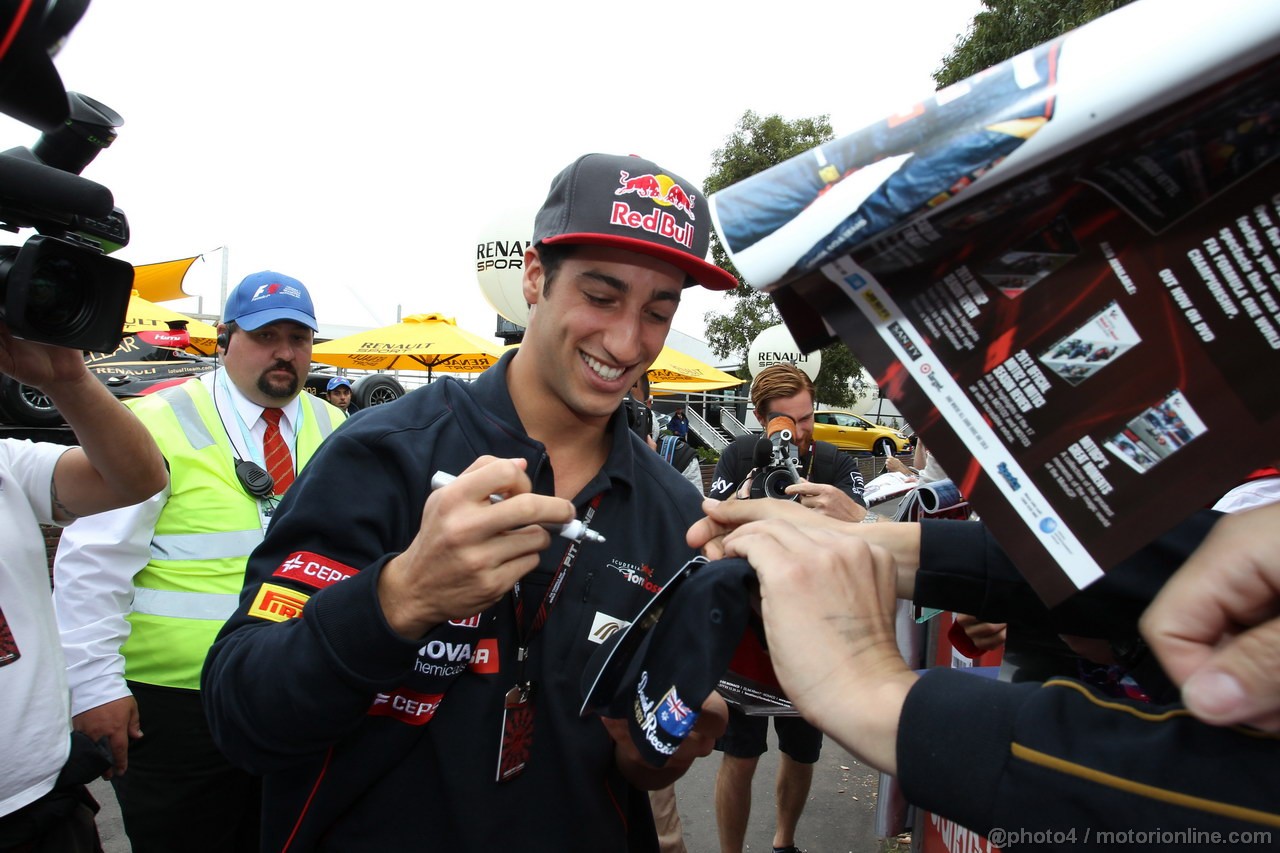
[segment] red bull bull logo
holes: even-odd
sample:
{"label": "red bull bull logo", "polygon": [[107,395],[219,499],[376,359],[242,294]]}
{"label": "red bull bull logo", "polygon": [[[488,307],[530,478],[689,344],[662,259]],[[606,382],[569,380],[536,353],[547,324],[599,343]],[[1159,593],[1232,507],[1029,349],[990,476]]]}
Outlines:
{"label": "red bull bull logo", "polygon": [[654,198],[662,195],[662,190],[657,176],[650,174],[640,175],[633,178],[625,171],[620,171],[620,188],[614,191],[617,196],[629,193],[635,193],[641,197]]}
{"label": "red bull bull logo", "polygon": [[646,174],[633,177],[626,171],[620,171],[619,188],[615,190],[615,195],[634,193],[640,197],[654,199],[659,205],[673,207],[685,213],[691,219],[695,219],[693,207],[696,196],[688,193],[670,177],[664,174]]}
{"label": "red bull bull logo", "polygon": [[670,205],[687,214],[691,220],[695,218],[693,208],[693,203],[696,196],[688,194],[677,184],[673,183],[664,197],[665,201]]}

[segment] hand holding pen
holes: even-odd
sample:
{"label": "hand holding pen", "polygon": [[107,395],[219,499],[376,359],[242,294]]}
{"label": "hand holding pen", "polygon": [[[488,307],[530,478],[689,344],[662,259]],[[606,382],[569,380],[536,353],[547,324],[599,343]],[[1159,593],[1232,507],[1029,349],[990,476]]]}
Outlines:
{"label": "hand holding pen", "polygon": [[[438,488],[446,480],[439,480],[422,508],[419,530],[405,549],[386,563],[377,579],[378,600],[389,626],[403,638],[416,640],[441,623],[478,614],[508,594],[519,579],[536,568],[549,542],[549,533],[539,528],[550,526],[556,532],[572,524],[574,505],[566,499],[532,493],[524,459],[502,459],[486,456],[476,460],[453,484]],[[579,529],[568,532],[583,536]]]}
{"label": "hand holding pen", "polygon": [[[540,524],[543,528],[564,538],[579,542],[586,540],[592,542],[602,543],[607,540],[603,535],[590,529],[585,522],[579,519],[574,519],[566,523],[546,523]],[[457,479],[457,476],[443,471],[438,471],[432,476],[431,483],[433,489],[443,488]],[[498,503],[504,499],[501,495],[489,494],[490,503]]]}

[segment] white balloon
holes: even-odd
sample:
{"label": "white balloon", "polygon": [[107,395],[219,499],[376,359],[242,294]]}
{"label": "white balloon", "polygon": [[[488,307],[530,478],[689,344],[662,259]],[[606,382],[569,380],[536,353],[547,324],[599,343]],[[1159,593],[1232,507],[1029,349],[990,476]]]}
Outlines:
{"label": "white balloon", "polygon": [[806,353],[802,351],[785,325],[781,324],[765,329],[753,340],[748,349],[747,358],[748,368],[753,378],[762,370],[774,364],[785,362],[792,363],[809,377],[811,381],[816,381],[821,365],[821,351]]}
{"label": "white balloon", "polygon": [[520,210],[507,210],[496,217],[482,229],[478,237],[475,254],[477,278],[482,294],[498,314],[516,325],[526,326],[528,322],[529,308],[522,295],[523,260],[524,252],[531,245],[535,208]]}

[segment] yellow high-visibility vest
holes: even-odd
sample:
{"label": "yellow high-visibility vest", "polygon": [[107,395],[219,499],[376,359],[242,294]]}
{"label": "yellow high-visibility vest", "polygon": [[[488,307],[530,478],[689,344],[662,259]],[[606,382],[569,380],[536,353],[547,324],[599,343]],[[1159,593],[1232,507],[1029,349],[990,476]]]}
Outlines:
{"label": "yellow high-visibility vest", "polygon": [[[128,680],[179,688],[198,689],[203,662],[222,625],[236,610],[249,554],[264,537],[258,503],[242,488],[235,474],[235,454],[207,385],[195,379],[130,402],[130,407],[154,437],[170,467],[170,496],[156,524],[149,563],[134,577],[135,599],[128,620],[133,628],[122,648]],[[346,418],[339,409],[306,392],[301,395],[302,415],[295,442],[298,469],[305,465],[322,441]]]}

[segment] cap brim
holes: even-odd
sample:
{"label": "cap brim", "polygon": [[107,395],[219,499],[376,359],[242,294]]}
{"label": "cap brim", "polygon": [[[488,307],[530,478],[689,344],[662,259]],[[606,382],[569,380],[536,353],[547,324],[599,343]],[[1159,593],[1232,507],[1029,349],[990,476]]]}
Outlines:
{"label": "cap brim", "polygon": [[301,311],[290,309],[276,308],[258,312],[247,314],[230,321],[236,323],[238,327],[247,331],[252,331],[272,323],[280,321],[290,321],[298,323],[318,332],[318,325],[315,318]]}
{"label": "cap brim", "polygon": [[640,645],[657,623],[670,599],[692,573],[709,561],[705,557],[698,556],[693,558],[655,594],[627,628],[616,634],[611,646],[607,645],[593,656],[587,667],[583,683],[584,698],[580,710],[581,717],[591,713],[606,713],[619,691]]}
{"label": "cap brim", "polygon": [[680,250],[668,249],[646,240],[594,233],[567,233],[545,238],[539,242],[550,244],[589,244],[613,247],[648,255],[671,264],[687,274],[700,286],[715,291],[733,290],[738,284],[737,279],[725,270]]}

